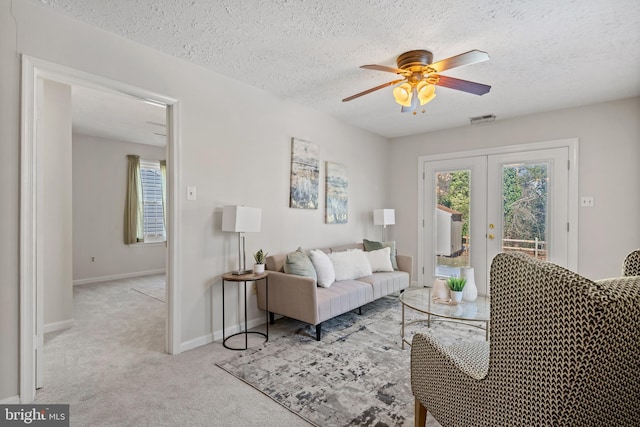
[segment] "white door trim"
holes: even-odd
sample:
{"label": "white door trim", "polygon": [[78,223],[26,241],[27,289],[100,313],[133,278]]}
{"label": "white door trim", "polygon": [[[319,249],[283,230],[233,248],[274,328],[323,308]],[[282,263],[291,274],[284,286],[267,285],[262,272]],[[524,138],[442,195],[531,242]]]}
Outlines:
{"label": "white door trim", "polygon": [[[417,230],[421,230],[426,226],[424,213],[425,193],[425,162],[455,159],[470,157],[496,155],[556,148],[567,147],[569,151],[570,166],[569,171],[568,198],[568,217],[569,223],[567,268],[573,271],[577,271],[578,265],[578,212],[579,202],[578,189],[579,167],[578,138],[563,139],[490,148],[440,154],[420,156],[418,158],[418,196]],[[417,275],[419,284],[425,286],[431,286],[431,283],[425,283],[425,266],[424,259],[426,250],[423,232],[418,232],[417,262]]]}
{"label": "white door trim", "polygon": [[31,403],[35,397],[35,349],[36,307],[38,235],[37,223],[38,193],[36,164],[39,152],[36,142],[36,85],[38,77],[67,84],[73,84],[105,90],[166,106],[167,114],[167,203],[167,302],[166,352],[176,355],[180,350],[181,328],[180,299],[181,291],[179,278],[180,272],[180,200],[179,195],[180,175],[179,101],[173,98],[124,83],[22,54],[21,111],[20,259],[20,403]]}

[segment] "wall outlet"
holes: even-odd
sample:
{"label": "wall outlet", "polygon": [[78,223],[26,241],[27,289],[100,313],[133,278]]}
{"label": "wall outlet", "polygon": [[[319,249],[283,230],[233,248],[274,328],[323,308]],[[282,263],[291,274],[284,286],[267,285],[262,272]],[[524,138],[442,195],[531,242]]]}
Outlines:
{"label": "wall outlet", "polygon": [[93,255],[91,258],[91,262],[95,262],[95,258]]}
{"label": "wall outlet", "polygon": [[594,197],[592,196],[582,196],[580,200],[580,206],[583,207],[593,207],[594,205]]}

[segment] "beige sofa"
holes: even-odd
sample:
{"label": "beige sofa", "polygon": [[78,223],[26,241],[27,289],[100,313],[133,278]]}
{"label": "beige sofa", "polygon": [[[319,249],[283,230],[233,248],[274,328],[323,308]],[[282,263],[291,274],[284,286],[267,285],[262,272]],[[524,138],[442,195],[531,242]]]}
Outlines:
{"label": "beige sofa", "polygon": [[[320,340],[322,322],[334,317],[355,309],[359,309],[364,305],[386,295],[400,292],[410,285],[413,260],[411,256],[401,255],[396,255],[398,270],[390,272],[376,272],[369,276],[352,280],[336,281],[329,287],[319,287],[313,278],[284,273],[284,264],[288,255],[285,253],[266,257],[266,268],[269,272],[268,289],[270,321],[273,324],[275,314],[299,320],[316,326],[316,340]],[[266,287],[264,281],[257,282],[258,306],[261,310],[266,310]],[[363,244],[351,244],[320,249],[326,253],[338,252],[350,249],[364,249]]]}

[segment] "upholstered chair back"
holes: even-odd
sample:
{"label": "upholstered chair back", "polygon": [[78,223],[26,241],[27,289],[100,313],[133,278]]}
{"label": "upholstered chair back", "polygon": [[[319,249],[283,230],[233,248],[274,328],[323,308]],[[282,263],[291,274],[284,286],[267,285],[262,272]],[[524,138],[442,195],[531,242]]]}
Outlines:
{"label": "upholstered chair back", "polygon": [[640,249],[638,249],[630,253],[629,253],[625,259],[623,266],[623,276],[640,276]]}
{"label": "upholstered chair back", "polygon": [[490,425],[528,426],[537,425],[627,425],[631,420],[640,420],[640,277],[626,277],[595,282],[552,263],[541,261],[527,255],[515,253],[501,253],[493,259],[490,274],[491,313],[489,350],[485,353],[479,343],[465,344],[449,349],[440,345],[432,333],[416,334],[412,346],[412,389],[416,398],[443,425],[467,426]]}

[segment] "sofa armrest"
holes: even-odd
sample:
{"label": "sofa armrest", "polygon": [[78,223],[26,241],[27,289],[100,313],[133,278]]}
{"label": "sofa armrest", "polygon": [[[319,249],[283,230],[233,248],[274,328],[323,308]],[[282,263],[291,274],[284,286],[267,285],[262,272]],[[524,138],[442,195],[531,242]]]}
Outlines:
{"label": "sofa armrest", "polygon": [[[279,272],[269,270],[268,283],[269,312],[278,314],[315,325],[319,323],[317,304],[316,281],[312,278]],[[258,308],[266,310],[266,287],[265,280],[262,280],[257,283]]]}
{"label": "sofa armrest", "polygon": [[413,257],[408,255],[396,255],[396,259],[399,271],[407,272],[410,276],[409,285],[411,285],[412,281],[413,261]]}

